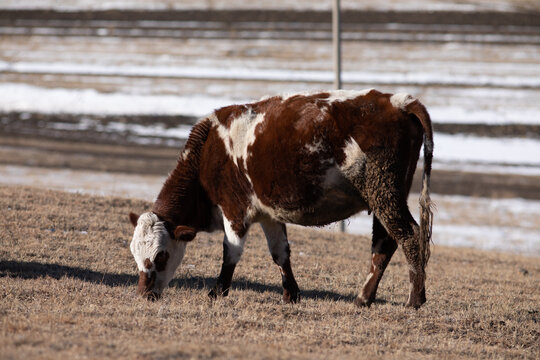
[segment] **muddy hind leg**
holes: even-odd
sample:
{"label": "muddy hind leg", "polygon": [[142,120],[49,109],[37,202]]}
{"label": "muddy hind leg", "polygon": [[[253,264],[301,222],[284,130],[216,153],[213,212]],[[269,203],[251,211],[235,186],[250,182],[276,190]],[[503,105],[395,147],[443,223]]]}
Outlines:
{"label": "muddy hind leg", "polygon": [[420,244],[420,234],[419,227],[410,213],[406,205],[405,203],[396,210],[389,209],[383,212],[380,216],[382,225],[384,224],[388,232],[397,242],[401,247],[403,251],[409,267],[409,278],[410,284],[408,301],[405,306],[410,307],[418,308],[426,302],[425,287],[425,274],[423,254]]}
{"label": "muddy hind leg", "polygon": [[355,304],[358,306],[370,306],[373,301],[374,301],[379,283],[389,262],[398,246],[395,240],[388,235],[388,234],[377,218],[373,215],[373,232],[370,269],[364,284],[360,295],[355,300]]}
{"label": "muddy hind leg", "polygon": [[410,283],[409,296],[406,306],[417,308],[426,302],[425,291],[424,253],[421,248],[419,227],[409,211],[405,198],[401,192],[395,192],[391,191],[387,188],[376,192],[375,196],[371,197],[373,201],[371,205],[375,215],[391,238],[393,238],[402,249],[406,258],[409,269],[409,277]]}

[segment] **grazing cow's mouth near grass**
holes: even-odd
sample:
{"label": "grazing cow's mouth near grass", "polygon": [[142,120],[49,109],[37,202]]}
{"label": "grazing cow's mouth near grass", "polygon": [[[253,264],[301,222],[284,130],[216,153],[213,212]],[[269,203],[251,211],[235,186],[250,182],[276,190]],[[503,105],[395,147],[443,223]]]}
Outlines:
{"label": "grazing cow's mouth near grass", "polygon": [[[223,262],[217,282],[209,295],[214,298],[228,294],[235,268],[242,254],[248,229],[254,223],[260,223],[267,239],[270,252],[282,275],[284,302],[299,301],[299,289],[292,271],[289,245],[285,224],[322,225],[344,219],[362,210],[373,211],[373,237],[371,269],[355,304],[368,307],[374,300],[379,282],[395,250],[401,245],[408,263],[410,288],[407,306],[417,308],[425,302],[425,267],[428,261],[432,219],[429,186],[433,146],[431,122],[427,111],[419,101],[405,94],[384,94],[372,89],[361,91],[336,91],[271,97],[258,102],[221,108],[194,126],[176,167],[165,182],[151,211],[138,216],[132,213],[130,219],[135,228],[131,247],[139,272],[138,293],[149,299],[157,300],[170,281],[183,258],[187,242],[193,240],[198,231],[224,230]],[[423,185],[420,200],[420,226],[415,222],[406,204],[422,142],[424,145],[424,162]]]}

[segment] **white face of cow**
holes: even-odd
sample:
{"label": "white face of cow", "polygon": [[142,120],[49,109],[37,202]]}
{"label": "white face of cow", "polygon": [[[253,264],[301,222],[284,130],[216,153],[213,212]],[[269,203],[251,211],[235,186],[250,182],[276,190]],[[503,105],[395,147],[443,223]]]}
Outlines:
{"label": "white face of cow", "polygon": [[[151,212],[147,212],[138,217],[134,214],[130,214],[130,218],[135,227],[134,234],[130,246],[131,251],[136,261],[139,272],[139,281],[137,290],[139,294],[153,300],[159,298],[163,290],[169,283],[172,279],[177,268],[180,264],[184,256],[187,242],[171,238],[171,233],[166,229],[165,222],[160,220],[157,215]],[[175,228],[175,238],[186,240],[191,240],[195,235],[193,229],[182,226]],[[189,236],[185,236],[186,228],[191,231]]]}

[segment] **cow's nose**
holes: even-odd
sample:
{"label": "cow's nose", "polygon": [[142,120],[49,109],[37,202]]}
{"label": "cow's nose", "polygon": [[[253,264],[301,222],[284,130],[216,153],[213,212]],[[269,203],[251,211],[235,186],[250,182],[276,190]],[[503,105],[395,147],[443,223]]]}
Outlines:
{"label": "cow's nose", "polygon": [[138,293],[144,297],[148,297],[150,293],[151,294],[157,293],[153,290],[155,283],[156,277],[156,273],[157,272],[153,271],[149,274],[147,272],[141,271],[139,275],[139,280],[137,290]]}

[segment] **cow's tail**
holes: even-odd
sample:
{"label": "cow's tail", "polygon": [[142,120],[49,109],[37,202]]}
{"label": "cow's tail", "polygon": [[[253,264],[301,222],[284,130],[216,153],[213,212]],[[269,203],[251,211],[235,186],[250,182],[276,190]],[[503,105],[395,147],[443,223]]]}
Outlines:
{"label": "cow's tail", "polygon": [[430,180],[434,145],[433,140],[433,131],[430,116],[425,108],[417,99],[406,106],[406,112],[417,117],[423,127],[424,133],[423,155],[424,159],[422,181],[422,187],[419,200],[420,210],[420,253],[422,257],[422,262],[424,268],[427,264],[430,256],[430,245],[432,234],[433,215],[432,208],[432,202],[430,198]]}

